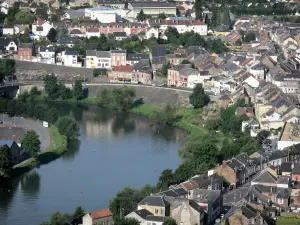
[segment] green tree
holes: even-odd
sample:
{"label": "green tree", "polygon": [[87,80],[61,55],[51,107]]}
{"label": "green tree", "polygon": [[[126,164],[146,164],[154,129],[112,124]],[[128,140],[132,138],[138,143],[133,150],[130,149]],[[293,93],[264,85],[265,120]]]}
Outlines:
{"label": "green tree", "polygon": [[136,19],[139,21],[141,21],[141,22],[146,20],[147,16],[145,15],[143,10],[141,10],[137,15]]}
{"label": "green tree", "polygon": [[141,199],[142,199],[154,193],[155,193],[159,192],[159,190],[156,186],[152,186],[148,184],[144,186],[139,190],[139,192]]}
{"label": "green tree", "polygon": [[162,67],[161,74],[165,77],[167,77],[168,73],[168,69],[172,68],[171,67],[171,65],[169,61],[165,64],[164,63]]}
{"label": "green tree", "polygon": [[121,218],[126,215],[137,209],[137,205],[142,199],[138,190],[130,188],[131,187],[125,187],[122,191],[118,192],[116,196],[113,200],[111,200],[109,204],[109,208],[113,215],[114,219],[115,220],[119,219],[120,214],[122,214]]}
{"label": "green tree", "polygon": [[183,64],[190,64],[190,62],[186,59],[185,59],[180,63]]}
{"label": "green tree", "polygon": [[35,131],[31,130],[32,131],[27,131],[24,136],[22,140],[21,139],[21,144],[22,148],[34,158],[37,160],[38,153],[40,152],[40,145],[41,143],[39,139],[39,136]]}
{"label": "green tree", "polygon": [[34,116],[36,119],[43,120],[45,119],[46,111],[47,113],[47,107],[44,105],[35,105],[34,110]]}
{"label": "green tree", "polygon": [[5,25],[9,24],[9,21],[7,17],[4,19],[4,23]]}
{"label": "green tree", "polygon": [[167,105],[162,109],[155,109],[151,117],[152,119],[153,120],[160,124],[164,124],[171,125],[175,123],[179,118],[176,112],[176,108],[169,105]]}
{"label": "green tree", "polygon": [[114,222],[116,223],[114,224],[121,225],[140,225],[140,222],[134,218],[117,218]]}
{"label": "green tree", "polygon": [[208,16],[208,14],[206,14],[205,19],[205,23],[209,28],[210,26],[210,20]]}
{"label": "green tree", "polygon": [[196,20],[200,20],[204,19],[202,17],[202,8],[203,4],[202,0],[196,0],[194,6],[194,8],[196,16]]}
{"label": "green tree", "polygon": [[53,28],[51,28],[48,33],[47,35],[47,39],[51,42],[55,42],[56,41],[57,31]]}
{"label": "green tree", "polygon": [[79,126],[77,122],[72,118],[68,116],[64,116],[64,117],[59,118],[57,123],[57,127],[61,135],[65,135],[67,138],[69,140],[77,138],[79,135]]}
{"label": "green tree", "polygon": [[221,19],[219,10],[215,10],[214,12],[213,10],[213,14],[210,22],[211,27],[214,28],[218,26],[219,24],[220,26]]}
{"label": "green tree", "polygon": [[164,220],[166,221],[163,222],[163,225],[177,225],[176,221],[172,218],[168,218]]}
{"label": "green tree", "polygon": [[62,29],[58,29],[56,37],[56,40],[58,40],[64,37],[68,37],[68,30],[65,28],[60,28]]}
{"label": "green tree", "polygon": [[6,145],[4,145],[0,147],[0,177],[9,176],[11,172],[13,166],[11,152],[8,146]]}
{"label": "green tree", "polygon": [[176,28],[174,27],[168,27],[164,33],[164,34],[168,39],[170,42],[171,43],[177,43],[178,41],[178,37],[179,39],[180,35]]}
{"label": "green tree", "polygon": [[60,93],[59,92],[59,86],[57,82],[57,77],[56,77],[53,75],[48,75],[44,78],[45,90],[48,95],[49,99],[54,100],[58,98]]}
{"label": "green tree", "polygon": [[83,207],[79,206],[78,207],[77,206],[73,215],[74,220],[76,218],[82,218],[85,214],[85,209],[84,211]]}
{"label": "green tree", "polygon": [[229,219],[227,218],[225,222],[225,225],[230,225]]}
{"label": "green tree", "polygon": [[15,16],[15,20],[19,23],[28,24],[32,24],[34,20],[35,17],[34,14],[24,11],[19,11]]}
{"label": "green tree", "polygon": [[173,173],[171,169],[166,169],[163,171],[162,172],[159,178],[159,180],[157,186],[159,189],[164,190],[168,189],[169,187],[174,181]]}
{"label": "green tree", "polygon": [[75,100],[80,100],[84,98],[84,94],[82,86],[82,81],[80,80],[76,80],[75,83],[73,92],[73,96],[77,99]]}
{"label": "green tree", "polygon": [[58,112],[56,108],[50,108],[46,113],[46,117],[48,122],[52,124],[54,124],[58,119]]}
{"label": "green tree", "polygon": [[196,84],[196,86],[194,88],[192,93],[189,98],[190,102],[194,107],[195,108],[201,108],[205,106],[209,103],[210,100],[208,95],[205,92],[203,88],[202,84]]}
{"label": "green tree", "polygon": [[227,25],[229,27],[231,27],[230,13],[228,8],[227,7],[223,13],[222,20],[222,24]]}
{"label": "green tree", "polygon": [[40,92],[36,86],[35,86],[33,87],[32,87],[29,93],[29,98],[32,100],[34,100],[36,97],[41,95],[41,90]]}
{"label": "green tree", "polygon": [[157,17],[157,19],[162,20],[166,19],[167,17],[165,13],[159,13]]}
{"label": "green tree", "polygon": [[255,32],[250,32],[246,33],[246,35],[244,37],[244,42],[248,42],[255,41],[256,40],[256,36]]}

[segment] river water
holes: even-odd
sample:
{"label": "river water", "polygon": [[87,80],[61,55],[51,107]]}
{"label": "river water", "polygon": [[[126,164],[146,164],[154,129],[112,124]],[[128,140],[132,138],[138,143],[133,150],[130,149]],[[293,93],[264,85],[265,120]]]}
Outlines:
{"label": "river water", "polygon": [[57,211],[65,213],[70,213],[74,211],[75,207],[81,205],[89,212],[98,210],[108,207],[109,201],[115,194],[126,186],[139,188],[147,184],[156,184],[161,171],[168,168],[175,169],[181,163],[177,152],[183,145],[184,131],[171,127],[160,127],[145,118],[128,113],[118,112],[93,106],[58,104],[50,103],[59,110],[60,116],[69,115],[75,118],[80,125],[80,135],[79,140],[71,143],[68,152],[60,158],[46,165],[42,165],[26,174],[9,182],[1,184],[0,191],[0,225],[37,225],[44,221],[48,221],[53,213]]}

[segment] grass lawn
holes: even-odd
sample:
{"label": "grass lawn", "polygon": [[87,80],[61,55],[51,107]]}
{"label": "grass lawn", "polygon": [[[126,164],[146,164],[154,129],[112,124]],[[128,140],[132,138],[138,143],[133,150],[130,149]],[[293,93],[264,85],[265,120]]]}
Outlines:
{"label": "grass lawn", "polygon": [[[41,165],[42,164],[46,164],[53,160],[57,159],[57,158],[67,150],[67,140],[65,136],[60,134],[58,131],[57,127],[53,126],[48,127],[51,138],[51,143],[49,147],[43,152],[38,155],[39,160]],[[33,167],[37,166],[33,159],[30,159],[14,168],[13,174],[19,174],[23,172],[29,171]]]}
{"label": "grass lawn", "polygon": [[134,113],[142,115],[149,117],[151,116],[156,107],[152,106],[154,105],[147,104],[143,104],[141,105],[140,105],[136,107],[134,107],[131,111]]}
{"label": "grass lawn", "polygon": [[300,218],[286,217],[279,217],[279,218],[276,223],[278,225],[300,225]]}

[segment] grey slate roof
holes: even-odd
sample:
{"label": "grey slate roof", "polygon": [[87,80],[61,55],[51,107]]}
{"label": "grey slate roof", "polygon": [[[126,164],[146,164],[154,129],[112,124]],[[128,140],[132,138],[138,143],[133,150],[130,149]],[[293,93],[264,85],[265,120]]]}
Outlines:
{"label": "grey slate roof", "polygon": [[281,166],[280,167],[280,171],[283,172],[292,172],[292,163],[288,162],[282,162]]}
{"label": "grey slate roof", "polygon": [[85,16],[85,11],[84,9],[80,9],[76,10],[70,9],[71,10],[66,10],[65,13],[69,14],[70,18],[70,19],[74,19],[81,18]]}
{"label": "grey slate roof", "polygon": [[39,50],[39,52],[55,52],[54,48],[52,47],[40,47]]}
{"label": "grey slate roof", "polygon": [[296,163],[295,162],[294,167],[292,171],[292,174],[300,174],[300,163]]}
{"label": "grey slate roof", "polygon": [[16,38],[12,38],[0,37],[0,46],[7,46],[10,42],[14,42],[17,46],[18,42]]}
{"label": "grey slate roof", "polygon": [[86,50],[86,56],[97,56],[99,58],[111,58],[110,51],[102,51],[90,50]]}
{"label": "grey slate roof", "polygon": [[203,202],[201,201],[213,202],[221,195],[221,191],[219,190],[211,190],[198,188],[194,190],[192,195],[192,199],[198,201]]}
{"label": "grey slate roof", "polygon": [[112,55],[113,54],[126,53],[126,50],[111,50]]}
{"label": "grey slate roof", "polygon": [[147,216],[154,215],[152,213],[145,209],[140,209],[142,210],[138,210],[134,211],[135,213],[141,217],[141,218],[146,219]]}
{"label": "grey slate roof", "polygon": [[152,58],[157,57],[161,57],[166,55],[166,47],[162,46],[160,46],[152,48],[151,52],[152,56]]}
{"label": "grey slate roof", "polygon": [[147,1],[149,2],[134,2],[128,3],[134,8],[163,8],[161,7],[166,8],[174,8],[177,6],[173,3],[163,2],[153,2]]}
{"label": "grey slate roof", "polygon": [[65,53],[65,55],[78,55],[78,52],[75,50],[66,50]]}
{"label": "grey slate roof", "polygon": [[79,29],[74,29],[69,33],[72,34],[79,34],[77,35],[83,34]]}
{"label": "grey slate roof", "polygon": [[253,182],[264,183],[276,183],[277,181],[277,179],[266,170],[262,171],[261,171],[259,175],[255,178],[251,181]]}
{"label": "grey slate roof", "polygon": [[126,58],[128,62],[129,61],[138,61],[142,59],[149,59],[149,56],[145,54],[141,53],[128,53]]}
{"label": "grey slate roof", "polygon": [[163,222],[170,217],[156,216],[150,215],[146,217],[146,221],[152,221],[159,222]]}
{"label": "grey slate roof", "polygon": [[153,196],[148,196],[143,199],[138,205],[142,205],[157,206],[163,207],[171,205],[165,200],[164,196],[160,195],[151,195]]}

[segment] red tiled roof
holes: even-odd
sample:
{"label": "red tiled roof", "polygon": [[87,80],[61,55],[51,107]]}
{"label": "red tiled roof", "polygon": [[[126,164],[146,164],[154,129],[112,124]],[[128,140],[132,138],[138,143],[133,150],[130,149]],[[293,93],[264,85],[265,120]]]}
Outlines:
{"label": "red tiled roof", "polygon": [[250,17],[240,17],[239,20],[250,20]]}
{"label": "red tiled roof", "polygon": [[106,209],[90,213],[90,217],[91,216],[93,220],[106,217],[112,216],[112,214],[108,208]]}
{"label": "red tiled roof", "polygon": [[99,29],[94,27],[89,27],[87,30],[87,32],[99,32]]}
{"label": "red tiled roof", "polygon": [[250,118],[254,117],[254,108],[252,107],[238,107],[236,111],[236,115],[239,116],[248,115],[246,116]]}
{"label": "red tiled roof", "polygon": [[125,72],[132,72],[133,70],[133,66],[127,65],[129,66],[115,66],[111,69],[114,71]]}
{"label": "red tiled roof", "polygon": [[149,25],[155,25],[153,24],[162,25],[170,25],[168,26],[175,25],[187,25],[185,26],[192,25],[205,25],[205,23],[203,21],[199,20],[149,20]]}
{"label": "red tiled roof", "polygon": [[37,18],[37,19],[34,24],[37,25],[43,25],[46,21],[40,18]]}

